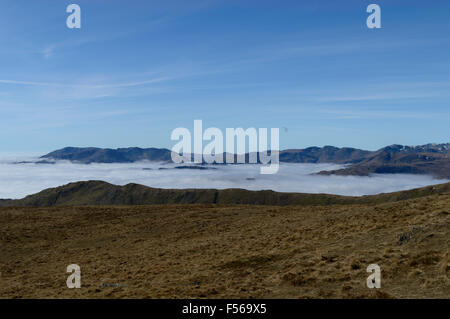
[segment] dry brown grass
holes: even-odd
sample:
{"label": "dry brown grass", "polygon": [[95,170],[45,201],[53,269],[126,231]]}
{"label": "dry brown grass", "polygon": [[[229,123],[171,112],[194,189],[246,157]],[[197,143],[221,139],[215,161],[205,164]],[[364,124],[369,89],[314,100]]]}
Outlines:
{"label": "dry brown grass", "polygon": [[[218,206],[210,205],[176,206],[47,208],[0,208],[0,298],[289,298],[450,298],[450,265],[449,252],[450,230],[450,194],[443,194],[394,203],[373,205],[295,207],[247,206]],[[366,287],[366,267],[372,263],[380,264],[382,271],[382,289],[372,291]],[[80,264],[82,273],[82,289],[66,289],[66,266],[73,263]]]}

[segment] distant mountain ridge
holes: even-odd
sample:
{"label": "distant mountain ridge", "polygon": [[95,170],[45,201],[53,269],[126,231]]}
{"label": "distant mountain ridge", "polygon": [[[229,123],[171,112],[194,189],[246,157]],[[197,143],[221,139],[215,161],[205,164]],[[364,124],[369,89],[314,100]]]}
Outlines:
{"label": "distant mountain ridge", "polygon": [[450,143],[443,143],[441,144],[433,143],[423,145],[415,146],[408,146],[400,145],[396,144],[385,147],[377,151],[395,152],[414,153],[431,153],[450,154]]}
{"label": "distant mountain ridge", "polygon": [[275,206],[294,205],[329,205],[372,204],[392,202],[433,195],[450,193],[450,183],[430,186],[411,190],[375,195],[356,197],[322,194],[290,193],[282,193],[269,190],[255,191],[240,189],[227,189],[223,190],[209,189],[159,189],[136,184],[130,184],[123,186],[114,185],[101,181],[89,181],[72,183],[59,187],[47,189],[19,200],[0,200],[0,207],[38,207],[61,206],[94,206],[117,205],[155,205],[178,204],[203,204],[238,205],[271,205]]}
{"label": "distant mountain ridge", "polygon": [[[391,145],[376,151],[369,151],[347,147],[339,148],[331,146],[317,147],[311,147],[303,149],[292,149],[280,151],[279,158],[281,163],[323,163],[350,164],[346,168],[333,171],[325,171],[318,173],[325,175],[335,174],[340,175],[367,175],[375,173],[394,173],[429,174],[439,178],[450,179],[450,143],[443,144],[428,144],[416,146]],[[129,163],[146,160],[157,162],[171,162],[171,151],[167,149],[129,147],[131,148],[107,149],[90,147],[86,148],[68,147],[45,154],[41,159],[66,160],[82,163]],[[245,154],[247,163],[250,155]]]}
{"label": "distant mountain ridge", "polygon": [[[159,162],[171,162],[171,151],[164,148],[141,148],[135,147],[114,149],[89,147],[85,148],[71,147],[67,147],[62,149],[54,151],[43,156],[41,158],[45,159],[66,160],[83,163],[127,163],[145,160]],[[289,150],[280,151],[280,161],[291,163],[354,163],[362,160],[372,152],[348,147],[340,148],[330,146],[324,147],[310,147],[305,149]],[[249,154],[245,154],[246,162],[248,162]],[[227,153],[223,153],[224,159]]]}
{"label": "distant mountain ridge", "polygon": [[323,147],[311,147],[304,149],[295,149],[285,150],[280,152],[280,162],[295,163],[324,163],[347,164],[360,162],[366,158],[372,152],[348,147],[339,148],[332,146],[325,146]]}
{"label": "distant mountain ridge", "polygon": [[84,148],[72,147],[68,147],[54,151],[43,156],[41,158],[60,160],[67,160],[75,162],[88,163],[128,163],[146,160],[151,161],[171,161],[171,151],[166,149],[152,148],[148,148],[144,149],[136,147],[112,149],[107,149],[91,147]]}
{"label": "distant mountain ridge", "polygon": [[324,171],[318,173],[324,175],[355,175],[384,174],[400,173],[417,174],[427,174],[432,175],[438,178],[446,179],[450,179],[450,143],[445,144],[430,144],[412,147],[399,145],[392,145],[371,153],[363,160],[355,164],[340,170]]}

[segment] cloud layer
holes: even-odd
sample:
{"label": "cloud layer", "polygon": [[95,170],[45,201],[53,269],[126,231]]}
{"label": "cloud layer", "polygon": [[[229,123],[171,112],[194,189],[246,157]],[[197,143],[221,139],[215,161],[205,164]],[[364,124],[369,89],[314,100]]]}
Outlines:
{"label": "cloud layer", "polygon": [[[349,176],[327,176],[309,175],[315,172],[341,168],[343,165],[327,164],[282,164],[277,175],[260,175],[258,165],[237,165],[217,166],[213,170],[173,169],[174,165],[149,163],[115,164],[77,164],[61,161],[53,165],[29,163],[21,164],[13,164],[10,156],[7,160],[0,161],[0,198],[20,198],[40,191],[47,188],[59,186],[72,182],[90,180],[101,180],[119,185],[124,185],[128,183],[136,183],[158,188],[214,188],[218,189],[233,188],[243,188],[251,190],[269,189],[282,192],[324,193],[356,196],[410,189],[435,184],[447,182],[446,180],[438,180],[429,176],[400,174],[386,175],[374,175],[369,177]],[[158,168],[169,168],[162,170]]]}

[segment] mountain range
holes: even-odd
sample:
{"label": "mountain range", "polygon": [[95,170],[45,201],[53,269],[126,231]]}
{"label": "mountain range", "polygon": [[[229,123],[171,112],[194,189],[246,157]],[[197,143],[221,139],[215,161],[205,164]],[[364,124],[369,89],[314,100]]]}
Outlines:
{"label": "mountain range", "polygon": [[398,145],[389,146],[369,154],[362,160],[355,164],[342,169],[330,171],[323,171],[318,174],[326,175],[367,175],[375,173],[380,174],[405,173],[412,174],[427,174],[432,175],[437,178],[450,179],[450,144],[429,144],[424,146],[410,147]]}
{"label": "mountain range", "polygon": [[91,147],[82,148],[74,147],[65,147],[67,148],[60,149],[47,154],[41,157],[44,159],[67,160],[74,162],[89,164],[90,163],[128,163],[147,160],[150,161],[166,162],[171,161],[171,151],[166,149],[150,148],[145,148],[145,149],[136,147],[112,149],[108,149]]}
{"label": "mountain range", "polygon": [[[430,174],[437,178],[450,179],[450,143],[444,144],[429,144],[418,146],[391,145],[376,151],[370,151],[347,147],[339,148],[331,146],[317,147],[311,147],[303,149],[292,149],[280,151],[279,162],[292,163],[325,163],[348,164],[345,168],[332,171],[325,171],[318,173],[325,175],[335,174],[340,175],[367,175],[375,173],[388,173]],[[95,163],[130,163],[140,161],[171,162],[171,151],[163,148],[141,148],[135,147],[129,148],[107,149],[90,147],[86,148],[67,147],[47,154],[41,157],[44,160],[67,160],[84,164]],[[247,163],[250,155],[245,154]],[[227,156],[224,152],[223,157]]]}
{"label": "mountain range", "polygon": [[[136,147],[112,149],[97,148],[91,147],[83,148],[71,147],[67,147],[62,149],[51,152],[41,157],[42,159],[65,160],[87,164],[92,163],[128,163],[146,160],[158,162],[171,162],[171,151],[163,148],[140,148]],[[311,147],[304,149],[285,150],[280,152],[280,161],[292,163],[355,163],[362,160],[372,152],[352,148],[339,148],[331,146],[326,146],[322,148],[318,147]],[[249,154],[245,154],[246,162],[248,162]],[[225,163],[226,153],[222,154]]]}

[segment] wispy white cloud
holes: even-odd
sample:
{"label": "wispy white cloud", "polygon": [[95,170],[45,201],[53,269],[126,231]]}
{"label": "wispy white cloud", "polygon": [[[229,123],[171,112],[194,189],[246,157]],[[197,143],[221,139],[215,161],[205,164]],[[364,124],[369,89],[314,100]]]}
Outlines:
{"label": "wispy white cloud", "polygon": [[96,39],[92,38],[81,38],[83,39],[79,39],[73,40],[74,39],[47,44],[40,52],[43,56],[44,57],[48,59],[49,58],[53,57],[56,51],[68,48],[72,48],[81,46],[87,44],[96,42]]}
{"label": "wispy white cloud", "polygon": [[348,109],[320,109],[316,111],[319,113],[330,116],[335,119],[402,119],[400,118],[409,119],[430,119],[437,118],[441,119],[448,118],[450,119],[450,112],[424,112],[407,110],[403,111],[377,110],[370,110]]}
{"label": "wispy white cloud", "polygon": [[74,39],[72,38],[69,40],[64,40],[47,44],[44,47],[39,53],[44,57],[48,59],[54,56],[57,51],[64,51],[62,50],[77,48],[81,46],[103,42],[115,40],[128,35],[132,32],[129,31],[120,31],[122,32],[111,33],[105,34],[101,36],[92,37],[82,37]]}
{"label": "wispy white cloud", "polygon": [[[403,49],[411,47],[422,47],[440,41],[440,43],[448,42],[448,39],[433,39],[412,41],[408,40],[400,41],[396,39],[385,41],[382,43],[364,38],[357,37],[343,41],[336,42],[336,40],[321,34],[316,37],[324,40],[311,40],[309,35],[305,39],[305,35],[291,34],[283,41],[276,39],[267,41],[266,45],[241,53],[240,56],[235,58],[231,57],[228,60],[220,61],[220,67],[222,71],[229,71],[240,68],[275,61],[312,56],[317,57],[356,54],[360,54],[363,52],[368,52],[372,53],[382,51]],[[308,43],[303,45],[300,43]]]}
{"label": "wispy white cloud", "polygon": [[365,101],[370,101],[393,100],[414,99],[425,98],[442,97],[442,95],[438,93],[423,93],[406,92],[402,93],[384,93],[369,95],[360,95],[340,96],[336,96],[320,97],[316,98],[317,101],[322,102],[342,102]]}
{"label": "wispy white cloud", "polygon": [[17,85],[34,86],[62,87],[69,88],[83,88],[94,89],[117,88],[121,88],[143,86],[170,80],[170,77],[159,77],[161,78],[156,78],[142,81],[130,82],[117,83],[103,84],[69,84],[53,82],[26,81],[4,79],[0,79],[0,83],[5,84]]}

